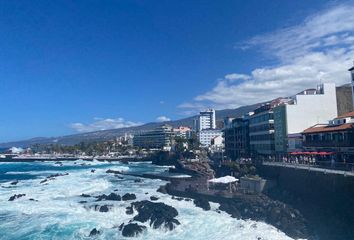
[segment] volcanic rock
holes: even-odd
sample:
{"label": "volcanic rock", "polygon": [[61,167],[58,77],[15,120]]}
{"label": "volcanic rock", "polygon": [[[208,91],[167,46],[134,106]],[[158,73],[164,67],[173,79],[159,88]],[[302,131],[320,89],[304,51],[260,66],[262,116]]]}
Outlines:
{"label": "volcanic rock", "polygon": [[160,199],[159,198],[155,196],[150,196],[150,200],[152,201],[156,201]]}
{"label": "volcanic rock", "polygon": [[24,196],[26,196],[26,194],[16,194],[12,196],[7,200],[10,201],[14,201],[16,199],[20,198]]}
{"label": "volcanic rock", "polygon": [[209,202],[205,199],[201,198],[197,198],[199,199],[196,199],[193,201],[195,205],[196,206],[201,208],[206,211],[210,210],[211,208]]}
{"label": "volcanic rock", "polygon": [[145,201],[135,202],[131,204],[139,213],[132,219],[140,222],[145,222],[149,221],[151,226],[156,229],[161,227],[161,226],[169,230],[174,230],[175,226],[180,224],[178,220],[174,218],[179,214],[176,209],[163,203],[157,203],[144,200]]}
{"label": "volcanic rock", "polygon": [[121,172],[116,170],[112,170],[110,169],[105,172],[107,173],[120,174],[121,174]]}
{"label": "volcanic rock", "polygon": [[136,195],[135,194],[127,193],[126,194],[122,196],[122,199],[123,201],[134,200],[136,199]]}
{"label": "volcanic rock", "polygon": [[100,234],[102,232],[98,231],[95,227],[94,229],[92,229],[89,235],[89,237],[92,237]]}
{"label": "volcanic rock", "polygon": [[145,226],[139,225],[135,223],[131,223],[129,224],[124,226],[122,231],[122,235],[126,237],[135,237],[140,235],[146,228]]}

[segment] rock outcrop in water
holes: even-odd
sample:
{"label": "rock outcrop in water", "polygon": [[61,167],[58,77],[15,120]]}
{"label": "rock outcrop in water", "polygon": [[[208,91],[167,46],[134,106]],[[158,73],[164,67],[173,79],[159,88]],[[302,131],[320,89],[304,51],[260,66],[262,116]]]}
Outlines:
{"label": "rock outcrop in water", "polygon": [[95,228],[93,229],[92,229],[89,235],[89,237],[93,237],[102,233]]}
{"label": "rock outcrop in water", "polygon": [[193,201],[195,205],[196,206],[201,208],[206,211],[210,210],[211,208],[209,203],[206,199],[202,198],[198,198]]}
{"label": "rock outcrop in water", "polygon": [[107,173],[120,174],[122,173],[120,171],[108,169],[106,172]]}
{"label": "rock outcrop in water", "polygon": [[126,194],[122,196],[122,199],[123,201],[134,200],[136,199],[136,195],[135,194],[127,193]]}
{"label": "rock outcrop in water", "polygon": [[230,199],[225,201],[221,201],[219,209],[228,213],[235,218],[250,219],[258,221],[263,221],[274,226],[284,232],[291,237],[296,238],[307,238],[311,235],[308,230],[307,222],[300,212],[281,202],[272,200],[265,196],[260,195],[253,198],[249,198],[245,201],[238,199]]}
{"label": "rock outcrop in water", "polygon": [[149,221],[151,226],[156,229],[162,227],[163,227],[169,230],[174,230],[175,226],[181,224],[175,217],[179,215],[176,209],[163,203],[157,203],[144,200],[145,201],[134,202],[130,205],[133,207],[139,212],[133,219],[134,221],[138,221],[143,223]]}
{"label": "rock outcrop in water", "polygon": [[101,205],[95,205],[94,208],[95,211],[103,212],[107,212],[114,206],[110,205],[105,205],[99,206]]}
{"label": "rock outcrop in water", "polygon": [[105,194],[97,196],[96,195],[97,200],[96,201],[108,200],[111,201],[120,201],[122,200],[121,196],[115,193],[110,193],[109,195],[105,195]]}
{"label": "rock outcrop in water", "polygon": [[122,235],[126,237],[136,237],[140,235],[146,228],[145,226],[139,225],[135,223],[131,223],[127,225],[124,225],[120,228],[122,228]]}
{"label": "rock outcrop in water", "polygon": [[20,182],[17,180],[14,181],[9,184],[14,185],[16,185]]}
{"label": "rock outcrop in water", "polygon": [[152,201],[156,201],[160,199],[159,198],[155,196],[150,196],[150,200]]}
{"label": "rock outcrop in water", "polygon": [[58,174],[53,174],[47,177],[39,183],[41,183],[41,184],[50,181],[48,180],[53,180],[57,177],[69,175],[68,173],[60,174],[62,173],[56,173]]}
{"label": "rock outcrop in water", "polygon": [[10,201],[14,201],[16,199],[20,198],[24,196],[26,196],[26,194],[16,194],[12,196],[7,200]]}

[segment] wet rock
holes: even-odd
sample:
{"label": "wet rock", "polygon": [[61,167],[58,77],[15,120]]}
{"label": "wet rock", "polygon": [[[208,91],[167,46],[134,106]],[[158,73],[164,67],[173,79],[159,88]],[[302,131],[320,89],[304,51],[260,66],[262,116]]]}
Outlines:
{"label": "wet rock", "polygon": [[139,213],[133,218],[134,221],[145,222],[149,221],[151,226],[156,229],[157,228],[163,227],[169,230],[174,230],[175,226],[180,224],[178,220],[174,218],[179,214],[176,209],[163,203],[157,203],[144,200],[145,201],[135,202],[131,204]]}
{"label": "wet rock", "polygon": [[82,194],[79,196],[87,198],[92,196],[88,194]]}
{"label": "wet rock", "polygon": [[81,204],[87,203],[87,201],[79,201],[80,205]]}
{"label": "wet rock", "polygon": [[68,173],[60,174],[62,173],[56,173],[58,174],[54,174],[50,175],[40,182],[41,184],[50,181],[48,180],[53,180],[57,177],[69,175]]}
{"label": "wet rock", "polygon": [[123,226],[122,233],[123,236],[126,237],[136,237],[140,235],[146,228],[145,226],[139,225],[135,223],[130,223],[130,224]]}
{"label": "wet rock", "polygon": [[12,196],[7,200],[10,201],[14,201],[16,199],[20,198],[24,196],[26,196],[26,194],[16,194]]}
{"label": "wet rock", "polygon": [[62,173],[56,173],[58,174],[53,174],[47,177],[47,179],[49,179],[57,177],[69,175],[68,173],[60,174]]}
{"label": "wet rock", "polygon": [[28,200],[38,202],[38,200],[31,198]]}
{"label": "wet rock", "polygon": [[211,208],[209,202],[205,199],[201,198],[197,198],[199,199],[196,199],[193,201],[195,205],[196,206],[201,208],[206,211],[210,210]]}
{"label": "wet rock", "polygon": [[113,205],[105,205],[99,206],[101,205],[95,205],[94,207],[95,211],[104,212],[108,212],[112,206]]}
{"label": "wet rock", "polygon": [[134,200],[136,199],[136,195],[135,194],[127,193],[126,194],[122,196],[122,199],[123,201]]}
{"label": "wet rock", "polygon": [[89,235],[89,237],[91,237],[101,234],[100,230],[99,232],[95,227],[94,229],[92,229]]}
{"label": "wet rock", "polygon": [[117,194],[113,193],[109,194],[106,198],[106,200],[115,201],[121,201],[121,196]]}
{"label": "wet rock", "polygon": [[160,186],[157,191],[158,192],[165,194],[167,194],[167,190],[165,186]]}
{"label": "wet rock", "polygon": [[124,223],[122,223],[122,224],[118,226],[119,231],[123,231],[122,230],[124,226]]}
{"label": "wet rock", "polygon": [[97,170],[93,169],[92,168],[91,173],[93,173]]}
{"label": "wet rock", "polygon": [[131,215],[134,213],[133,208],[132,206],[128,206],[127,208],[126,206],[126,214]]}
{"label": "wet rock", "polygon": [[115,193],[110,193],[109,195],[105,195],[105,194],[97,196],[96,195],[97,201],[107,200],[110,201],[121,201],[121,196]]}
{"label": "wet rock", "polygon": [[143,182],[143,180],[141,179],[135,179],[134,182],[137,183]]}
{"label": "wet rock", "polygon": [[152,201],[156,201],[160,199],[159,198],[155,196],[150,196],[150,200]]}
{"label": "wet rock", "polygon": [[185,198],[184,200],[188,202],[191,201],[193,201],[189,198]]}
{"label": "wet rock", "polygon": [[14,185],[16,185],[20,182],[17,180],[14,181],[9,184]]}
{"label": "wet rock", "polygon": [[105,172],[107,173],[120,174],[121,174],[121,172],[116,170],[112,170],[110,169]]}

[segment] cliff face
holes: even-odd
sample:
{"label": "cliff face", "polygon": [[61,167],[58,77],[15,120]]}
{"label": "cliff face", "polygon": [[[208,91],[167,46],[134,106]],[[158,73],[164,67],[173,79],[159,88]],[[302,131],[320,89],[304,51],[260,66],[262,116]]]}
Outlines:
{"label": "cliff face", "polygon": [[336,88],[337,103],[338,115],[341,115],[348,112],[353,111],[353,106],[352,91],[351,86],[350,84],[346,84]]}

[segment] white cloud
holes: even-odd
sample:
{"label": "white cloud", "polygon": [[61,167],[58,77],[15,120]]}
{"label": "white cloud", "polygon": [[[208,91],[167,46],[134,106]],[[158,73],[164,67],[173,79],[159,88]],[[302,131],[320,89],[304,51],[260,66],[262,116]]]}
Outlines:
{"label": "white cloud", "polygon": [[81,133],[84,132],[89,132],[102,130],[115,129],[135,126],[142,125],[142,123],[138,122],[127,121],[122,118],[113,118],[115,119],[108,118],[106,119],[95,117],[93,122],[88,124],[80,123],[72,123],[71,122],[70,127],[76,131]]}
{"label": "white cloud", "polygon": [[164,122],[171,121],[171,119],[165,116],[160,116],[156,118],[156,121],[160,122]]}
{"label": "white cloud", "polygon": [[212,89],[194,98],[192,102],[181,104],[179,107],[188,111],[203,109],[206,105],[218,108],[235,108],[244,105],[270,100],[280,96],[289,96],[307,88],[312,88],[321,82],[334,82],[339,85],[350,82],[350,76],[347,70],[351,66],[354,59],[354,5],[341,5],[326,10],[305,19],[301,24],[266,34],[254,37],[242,44],[241,49],[257,48],[261,50],[261,53],[278,61],[276,66],[255,68],[250,74],[231,73],[220,79]]}

